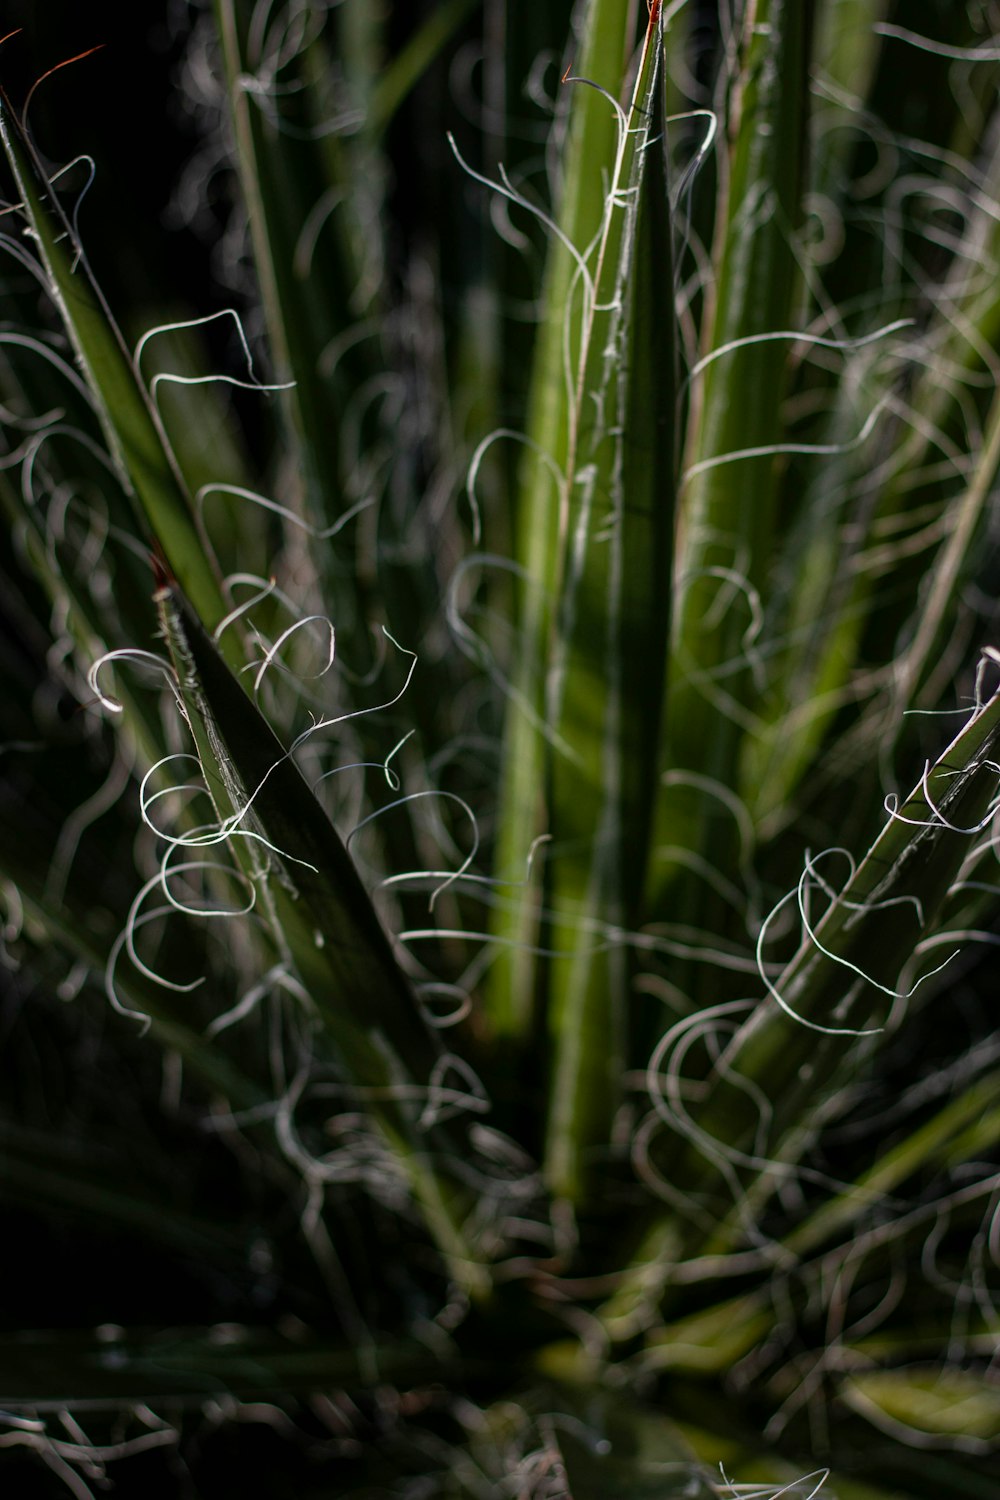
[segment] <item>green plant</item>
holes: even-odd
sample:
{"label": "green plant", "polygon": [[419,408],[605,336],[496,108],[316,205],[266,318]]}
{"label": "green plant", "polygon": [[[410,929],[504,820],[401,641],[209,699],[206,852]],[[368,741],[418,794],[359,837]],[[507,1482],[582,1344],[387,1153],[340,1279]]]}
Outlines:
{"label": "green plant", "polygon": [[[244,1423],[285,1438],[267,1493],[434,1496],[991,1495],[999,1482],[997,1054],[988,956],[996,939],[997,672],[993,493],[1000,448],[999,166],[993,7],[789,0],[637,8],[624,0],[564,6],[442,4],[394,23],[361,0],[217,1],[191,24],[189,68],[207,141],[226,144],[244,214],[211,232],[238,302],[210,364],[200,325],[154,286],[155,324],[91,276],[85,164],[57,173],[5,97],[0,120],[11,180],[0,349],[4,442],[0,492],[15,544],[4,566],[3,892],[8,973],[3,1188],[24,1270],[62,1224],[82,1281],[3,1333],[4,1462],[41,1459],[74,1494],[163,1458],[184,1494],[241,1492],[273,1457]],[[536,64],[539,46],[567,40],[571,71]],[[210,176],[187,179],[206,214]],[[127,1257],[133,1290],[106,1278]]]}

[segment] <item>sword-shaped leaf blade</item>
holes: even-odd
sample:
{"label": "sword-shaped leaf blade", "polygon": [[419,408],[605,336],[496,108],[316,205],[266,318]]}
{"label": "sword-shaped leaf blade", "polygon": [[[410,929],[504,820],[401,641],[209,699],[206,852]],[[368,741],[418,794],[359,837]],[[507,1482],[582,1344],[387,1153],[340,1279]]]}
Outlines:
{"label": "sword-shaped leaf blade", "polygon": [[20,205],[45,268],[49,284],[93,400],[105,438],[125,488],[133,498],[137,525],[150,541],[158,542],[171,568],[203,620],[212,627],[227,610],[218,579],[197,526],[190,501],[155,408],[140,379],[134,361],[102,295],[91,275],[73,223],[66,213],[22,123],[5,96],[0,93],[0,136],[20,194]]}

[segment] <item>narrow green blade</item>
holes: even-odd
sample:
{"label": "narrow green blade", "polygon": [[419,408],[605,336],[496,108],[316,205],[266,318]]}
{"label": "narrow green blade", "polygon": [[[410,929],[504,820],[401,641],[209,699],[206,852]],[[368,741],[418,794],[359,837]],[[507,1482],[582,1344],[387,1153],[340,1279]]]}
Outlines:
{"label": "narrow green blade", "polygon": [[889,1201],[889,1196],[918,1171],[936,1170],[986,1157],[996,1146],[1000,1136],[1000,1074],[995,1070],[964,1086],[960,1094],[904,1138],[882,1153],[872,1167],[841,1193],[830,1197],[819,1209],[808,1217],[782,1242],[797,1255],[812,1251],[836,1234],[844,1234],[860,1218],[868,1218],[878,1202]]}
{"label": "narrow green blade", "polygon": [[185,716],[193,734],[206,783],[235,854],[269,911],[277,953],[296,969],[352,1083],[368,1092],[367,1106],[401,1163],[429,1225],[457,1277],[471,1290],[484,1291],[487,1282],[455,1220],[457,1194],[444,1188],[426,1157],[432,1143],[444,1144],[439,1131],[429,1131],[420,1124],[431,1076],[441,1055],[345,847],[294,761],[224,663],[183,596],[164,585],[158,594],[163,631],[173,658]]}
{"label": "narrow green blade", "polygon": [[[346,107],[328,88],[329,62],[325,32],[314,28],[300,49],[283,49],[281,17],[268,19],[245,0],[216,0],[215,11],[237,151],[241,188],[249,217],[255,262],[278,380],[292,384],[283,398],[299,460],[301,488],[293,504],[316,527],[329,526],[365,496],[353,493],[341,448],[345,408],[354,391],[377,370],[368,353],[377,326],[361,323],[377,312],[379,277],[363,264],[366,253],[379,259],[376,244],[358,234],[364,202],[379,181],[378,170],[352,179],[347,150],[362,147],[343,138],[350,121],[337,128],[337,113]],[[316,274],[317,257],[323,257],[324,275]],[[321,118],[324,107],[333,112],[333,120]],[[335,555],[329,547],[327,565],[332,567]],[[345,337],[356,328],[360,337]]]}
{"label": "narrow green blade", "polygon": [[159,544],[198,613],[211,628],[226,611],[219,580],[211,564],[187,494],[155,408],[140,381],[133,360],[98,288],[91,278],[77,235],[20,121],[4,95],[0,94],[0,135],[21,196],[21,206],[46,269],[51,290],[91,392],[108,446],[126,490],[134,497],[137,523],[141,532]]}
{"label": "narrow green blade", "polygon": [[613,171],[617,156],[619,129],[614,110],[598,88],[618,97],[630,35],[631,8],[626,0],[591,0],[580,12],[581,46],[573,70],[589,84],[574,83],[568,102],[561,96],[568,120],[555,229],[547,258],[543,291],[544,319],[537,337],[529,391],[527,440],[514,519],[513,555],[519,578],[514,605],[516,627],[504,737],[503,772],[495,865],[498,877],[516,888],[508,899],[499,901],[491,929],[498,947],[490,976],[488,1007],[493,1024],[500,1035],[526,1040],[537,1027],[542,998],[540,988],[541,897],[535,877],[519,892],[535,842],[548,831],[545,801],[548,726],[546,687],[565,542],[566,476],[586,321],[581,303],[591,271],[586,269],[604,224],[607,206],[604,173]]}
{"label": "narrow green blade", "polygon": [[[778,472],[774,449],[782,434],[788,341],[771,337],[793,324],[798,275],[792,241],[799,218],[804,141],[806,137],[811,7],[800,0],[762,0],[742,14],[740,83],[734,99],[733,146],[723,177],[724,191],[717,222],[718,270],[712,293],[714,308],[706,322],[705,359],[695,376],[685,477],[679,511],[676,600],[669,678],[666,767],[673,775],[661,791],[656,824],[657,843],[690,852],[718,867],[733,854],[731,819],[718,820],[720,803],[690,785],[690,775],[734,788],[755,685],[747,650],[759,629],[760,602],[767,587],[775,536],[785,519],[777,514]],[[693,906],[705,893],[691,881],[671,900],[671,919],[710,929],[714,922]],[[661,860],[650,871],[650,914],[661,913],[678,866]]]}
{"label": "narrow green blade", "polygon": [[[261,828],[280,859],[293,901],[300,904],[300,921],[311,928],[310,947],[321,956],[332,990],[315,997],[335,1035],[348,1047],[355,1028],[373,1038],[380,1035],[417,1076],[437,1058],[437,1051],[355,868],[332,824],[295,763],[221,658],[182,596],[164,587],[159,595],[165,634],[186,690],[194,691],[197,710],[207,726],[207,744],[216,762],[203,766],[220,809],[229,801],[229,818],[247,808],[247,828]],[[385,1057],[377,1064],[373,1055],[368,1065],[375,1072],[356,1081],[367,1084],[384,1083]]]}
{"label": "narrow green blade", "polygon": [[654,15],[649,22],[631,106],[610,180],[569,418],[570,444],[565,463],[559,596],[546,716],[556,730],[549,757],[550,847],[547,890],[554,957],[549,972],[549,1026],[554,1061],[545,1169],[555,1192],[577,1198],[583,1190],[585,1155],[608,1140],[626,1050],[628,965],[619,933],[638,923],[655,792],[661,705],[668,633],[673,512],[675,396],[673,282],[660,28]]}

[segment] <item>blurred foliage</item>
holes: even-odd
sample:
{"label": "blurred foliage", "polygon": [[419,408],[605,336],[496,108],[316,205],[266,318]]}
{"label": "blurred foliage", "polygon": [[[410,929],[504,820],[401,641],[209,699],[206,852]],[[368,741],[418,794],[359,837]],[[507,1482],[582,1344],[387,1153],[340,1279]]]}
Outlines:
{"label": "blurred foliage", "polygon": [[118,9],[13,3],[3,57],[4,275],[0,285],[0,831],[0,1176],[10,1288],[0,1330],[0,1463],[18,1494],[391,1496],[993,1497],[1000,1483],[998,1083],[991,955],[997,936],[997,469],[1000,462],[1000,11],[985,0],[705,0],[527,5],[520,0],[200,0]]}

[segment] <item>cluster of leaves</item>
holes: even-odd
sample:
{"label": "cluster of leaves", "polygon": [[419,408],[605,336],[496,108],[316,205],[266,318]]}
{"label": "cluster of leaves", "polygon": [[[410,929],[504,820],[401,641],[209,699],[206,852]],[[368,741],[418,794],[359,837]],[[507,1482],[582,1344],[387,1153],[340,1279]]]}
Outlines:
{"label": "cluster of leaves", "polygon": [[[3,1459],[47,1468],[78,1496],[111,1475],[168,1473],[184,1494],[218,1493],[279,1451],[269,1493],[451,1496],[992,1495],[999,1480],[1000,1065],[985,955],[996,941],[997,672],[993,495],[1000,452],[1000,125],[995,8],[853,0],[557,4],[448,0],[400,21],[363,0],[217,0],[171,14],[188,41],[179,86],[203,141],[177,190],[174,213],[203,238],[236,310],[179,309],[170,285],[144,289],[153,320],[89,260],[91,158],[54,167],[6,96],[0,118],[9,173],[0,328],[0,497],[14,544],[2,566],[4,1066],[0,1192],[13,1203],[27,1303],[3,1329]],[[73,1279],[52,1253],[54,1225],[74,1236]]]}

